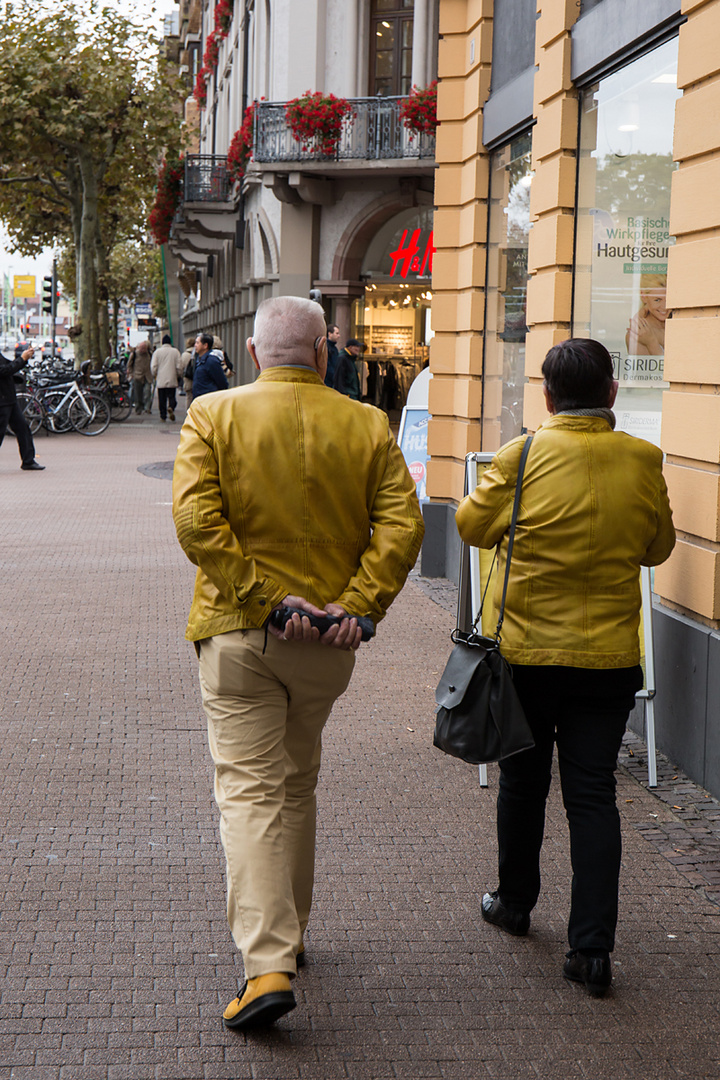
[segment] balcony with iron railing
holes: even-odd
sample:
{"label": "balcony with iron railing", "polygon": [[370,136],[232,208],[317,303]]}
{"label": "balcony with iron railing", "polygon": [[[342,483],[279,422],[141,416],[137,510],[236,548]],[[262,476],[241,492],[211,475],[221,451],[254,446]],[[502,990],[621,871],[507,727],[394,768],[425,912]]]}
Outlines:
{"label": "balcony with iron railing", "polygon": [[174,218],[170,242],[171,249],[188,264],[201,265],[204,256],[221,252],[226,240],[234,236],[237,228],[238,214],[233,195],[233,185],[228,173],[226,156],[187,154],[185,160],[183,201]]}
{"label": "balcony with iron railing", "polygon": [[294,136],[286,117],[286,103],[258,102],[255,111],[253,162],[263,171],[280,166],[292,167],[328,174],[363,171],[379,167],[431,171],[434,164],[435,137],[408,129],[401,120],[400,109],[406,99],[400,96],[350,99],[351,111],[343,121],[339,140],[332,154],[323,153],[319,138],[300,141]]}

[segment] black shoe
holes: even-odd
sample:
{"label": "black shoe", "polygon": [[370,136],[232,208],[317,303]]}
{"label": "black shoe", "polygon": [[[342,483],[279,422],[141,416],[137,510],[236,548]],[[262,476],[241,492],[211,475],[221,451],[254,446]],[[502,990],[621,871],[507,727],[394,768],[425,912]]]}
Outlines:
{"label": "black shoe", "polygon": [[569,980],[583,983],[591,996],[598,997],[603,997],[612,983],[611,965],[609,953],[605,953],[600,956],[589,956],[578,950],[571,950],[567,955],[564,965],[563,974]]}
{"label": "black shoe", "polygon": [[484,894],[481,903],[481,913],[484,920],[515,936],[525,936],[528,932],[530,924],[530,914],[510,911],[501,901],[497,891]]}
{"label": "black shoe", "polygon": [[46,468],[34,459],[30,462],[21,464],[21,469],[27,471],[40,471]]}

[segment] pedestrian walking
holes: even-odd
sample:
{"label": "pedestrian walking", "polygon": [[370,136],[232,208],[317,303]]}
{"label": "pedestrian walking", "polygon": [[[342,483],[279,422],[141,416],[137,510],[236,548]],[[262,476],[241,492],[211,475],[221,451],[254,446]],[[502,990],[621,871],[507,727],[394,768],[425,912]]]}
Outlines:
{"label": "pedestrian walking", "polygon": [[186,338],[185,350],[182,354],[183,368],[183,387],[186,397],[186,408],[189,409],[192,399],[192,391],[194,372],[194,360],[195,356],[194,349],[195,337],[191,336]]}
{"label": "pedestrian walking", "polygon": [[[527,460],[509,577],[503,633],[503,654],[512,665],[514,681],[535,741],[535,747],[501,761],[497,813],[499,888],[482,896],[482,918],[512,934],[526,935],[541,886],[539,862],[554,743],[557,743],[562,794],[569,825],[573,879],[564,976],[584,984],[593,996],[602,996],[611,984],[611,962],[618,912],[618,883],[621,855],[620,823],[615,798],[615,769],[626,722],[644,678],[639,664],[640,566],[657,566],[669,557],[676,539],[658,447],[615,430],[613,407],[617,390],[611,357],[603,345],[590,339],[570,339],[550,349],[542,367],[546,405],[551,416],[536,432]],[[501,590],[516,480],[524,436],[501,447],[476,490],[461,502],[455,518],[464,542],[487,549],[500,544],[497,603]]]}
{"label": "pedestrian walking", "polygon": [[[227,1028],[269,1024],[296,1005],[290,982],[305,957],[304,934],[310,914],[314,872],[316,788],[321,752],[321,733],[333,704],[348,686],[361,636],[356,616],[379,621],[403,585],[419,551],[424,528],[413,481],[381,411],[337,396],[323,384],[326,367],[325,324],[321,307],[310,300],[283,296],[260,304],[248,350],[260,373],[255,383],[195,402],[183,427],[174,476],[174,517],[180,544],[198,569],[186,637],[196,643],[211,752],[215,763],[215,794],[221,815],[221,834],[227,861],[228,917],[234,939],[243,956],[246,981],[223,1014]],[[270,613],[283,604],[299,610],[281,631],[269,622]],[[321,634],[307,619],[328,614],[341,620]]]}
{"label": "pedestrian walking", "polygon": [[150,415],[153,392],[153,386],[151,370],[151,357],[150,344],[147,340],[140,343],[131,351],[127,366],[127,376],[132,385],[134,407],[137,414],[145,413]]}
{"label": "pedestrian walking", "polygon": [[166,334],[162,339],[162,344],[154,353],[151,360],[151,374],[157,385],[158,405],[161,421],[165,422],[168,416],[171,422],[175,420],[175,411],[177,407],[176,394],[179,380],[183,375],[184,367],[181,354],[178,349],[173,347],[170,336]]}
{"label": "pedestrian walking", "polygon": [[35,460],[35,450],[31,432],[17,401],[14,376],[25,367],[34,354],[34,350],[31,346],[11,360],[0,354],[0,446],[9,427],[13,428],[21,458],[21,469],[28,471],[42,471],[45,467]]}
{"label": "pedestrian walking", "polygon": [[344,349],[339,352],[335,371],[334,388],[342,394],[348,396],[354,400],[360,400],[361,394],[359,377],[355,360],[361,356],[364,347],[362,342],[352,337],[347,341]]}
{"label": "pedestrian walking", "polygon": [[334,383],[339,354],[337,344],[340,338],[340,328],[335,324],[330,324],[327,328],[327,339],[328,359],[325,380],[326,385],[334,388]]}
{"label": "pedestrian walking", "polygon": [[220,361],[223,371],[228,381],[234,373],[234,367],[225,349],[222,341],[217,335],[213,335],[213,344],[212,353],[217,356]]}
{"label": "pedestrian walking", "polygon": [[214,339],[212,334],[202,333],[195,339],[195,353],[193,383],[193,399],[214,391],[228,389],[228,381],[222,366],[222,356],[214,351]]}

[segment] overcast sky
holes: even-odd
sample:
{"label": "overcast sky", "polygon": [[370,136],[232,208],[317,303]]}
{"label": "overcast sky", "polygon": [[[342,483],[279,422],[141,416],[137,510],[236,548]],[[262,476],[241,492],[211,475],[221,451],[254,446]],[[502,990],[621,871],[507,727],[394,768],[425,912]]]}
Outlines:
{"label": "overcast sky", "polygon": [[[15,275],[34,274],[38,279],[51,272],[52,266],[52,251],[48,248],[39,259],[28,258],[8,251],[7,235],[0,222],[0,274],[8,274],[11,278]],[[156,30],[158,35],[162,35],[164,15],[178,9],[177,5],[171,0],[114,0],[116,4],[124,14],[132,17],[136,14]],[[40,281],[36,282],[39,290]]]}

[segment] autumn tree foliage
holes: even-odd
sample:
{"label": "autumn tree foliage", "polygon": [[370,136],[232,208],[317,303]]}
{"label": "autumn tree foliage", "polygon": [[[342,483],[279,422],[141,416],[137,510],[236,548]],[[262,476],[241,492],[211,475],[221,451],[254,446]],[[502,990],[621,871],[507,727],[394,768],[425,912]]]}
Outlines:
{"label": "autumn tree foliage", "polygon": [[78,322],[83,330],[75,345],[78,359],[100,359],[109,353],[108,301],[111,295],[111,257],[116,245],[144,241],[148,212],[155,194],[158,167],[165,153],[179,154],[181,135],[179,107],[181,89],[175,77],[159,58],[159,42],[148,42],[147,28],[92,0],[59,0],[51,9],[41,0],[26,0],[21,4],[6,4],[0,33],[0,216],[17,251],[35,255],[45,246],[71,245],[75,257]]}

